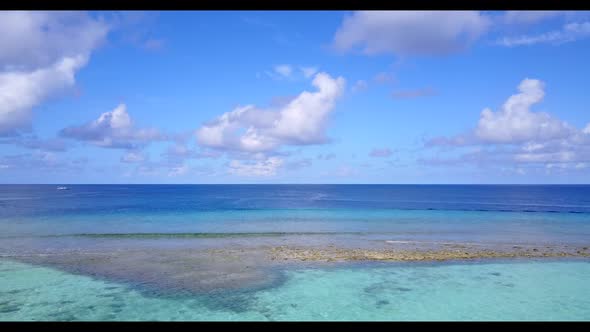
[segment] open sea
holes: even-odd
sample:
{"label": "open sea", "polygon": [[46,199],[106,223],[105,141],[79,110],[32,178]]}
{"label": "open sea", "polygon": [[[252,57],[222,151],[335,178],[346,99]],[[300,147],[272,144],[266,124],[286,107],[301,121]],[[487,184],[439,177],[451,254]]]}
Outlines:
{"label": "open sea", "polygon": [[48,254],[96,253],[133,248],[150,252],[155,244],[182,250],[188,242],[211,247],[229,245],[261,245],[275,238],[327,243],[333,240],[353,245],[360,236],[367,241],[403,241],[425,243],[461,243],[493,245],[531,245],[590,246],[590,185],[66,185],[69,190],[57,190],[55,185],[0,185],[0,320],[324,320],[590,320],[590,259],[517,259],[433,262],[370,262],[329,265],[292,265],[276,271],[278,277],[263,287],[246,287],[198,293],[168,292],[146,288],[130,279],[121,280],[58,265],[32,263],[20,257]]}

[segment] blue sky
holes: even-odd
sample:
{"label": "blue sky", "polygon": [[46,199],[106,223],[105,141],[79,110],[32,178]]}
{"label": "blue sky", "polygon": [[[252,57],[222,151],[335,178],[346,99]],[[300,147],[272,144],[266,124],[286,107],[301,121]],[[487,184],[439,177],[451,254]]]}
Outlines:
{"label": "blue sky", "polygon": [[428,12],[276,11],[202,12],[0,12],[0,183],[588,183],[590,178],[590,65],[590,12]]}

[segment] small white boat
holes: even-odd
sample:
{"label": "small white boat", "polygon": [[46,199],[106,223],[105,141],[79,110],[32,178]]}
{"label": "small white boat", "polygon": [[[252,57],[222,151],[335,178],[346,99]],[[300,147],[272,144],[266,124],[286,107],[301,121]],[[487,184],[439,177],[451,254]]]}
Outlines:
{"label": "small white boat", "polygon": [[59,186],[58,185],[57,190],[67,190],[70,188],[63,186]]}

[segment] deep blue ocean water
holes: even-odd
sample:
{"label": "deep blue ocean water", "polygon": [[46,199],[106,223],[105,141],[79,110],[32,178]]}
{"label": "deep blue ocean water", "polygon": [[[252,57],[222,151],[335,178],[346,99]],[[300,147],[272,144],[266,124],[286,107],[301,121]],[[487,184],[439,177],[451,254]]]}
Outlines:
{"label": "deep blue ocean water", "polygon": [[0,185],[0,237],[78,234],[190,233],[249,233],[282,232],[290,233],[357,232],[394,235],[399,239],[515,242],[513,241],[536,242],[584,243],[590,236],[590,186],[552,186],[420,185],[70,185],[68,190],[56,190],[56,185]]}
{"label": "deep blue ocean water", "polygon": [[[231,303],[241,303],[239,310],[212,304],[217,300],[206,296],[189,298],[146,296],[128,285],[15,261],[9,256],[31,244],[48,243],[37,239],[92,235],[93,242],[111,236],[144,234],[205,236],[210,233],[234,233],[253,236],[249,241],[256,241],[257,234],[360,234],[395,240],[535,244],[590,245],[590,185],[204,185],[66,185],[69,190],[56,190],[57,185],[0,185],[0,263],[0,320],[332,320],[571,320],[590,320],[589,300],[590,263],[586,260],[530,261],[482,263],[391,264],[350,267],[285,270],[285,282],[279,286],[244,295],[234,294]],[[83,242],[67,242],[76,246]]]}

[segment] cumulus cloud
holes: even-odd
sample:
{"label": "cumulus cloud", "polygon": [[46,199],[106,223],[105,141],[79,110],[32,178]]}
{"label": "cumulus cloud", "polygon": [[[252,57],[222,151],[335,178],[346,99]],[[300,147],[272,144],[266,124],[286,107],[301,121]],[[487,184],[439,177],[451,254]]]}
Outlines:
{"label": "cumulus cloud", "polygon": [[85,12],[35,11],[1,11],[0,18],[0,68],[11,70],[32,70],[52,66],[66,58],[75,58],[79,56],[86,56],[103,42],[109,29],[108,24],[102,20],[93,18]]}
{"label": "cumulus cloud", "polygon": [[522,46],[526,46],[538,44],[544,44],[559,45],[590,37],[590,22],[580,22],[569,23],[563,26],[561,30],[556,30],[534,35],[525,35],[513,37],[503,37],[495,42],[499,45],[509,47]]}
{"label": "cumulus cloud", "polygon": [[92,18],[88,14],[81,12],[41,12],[4,11],[0,13],[0,74],[0,136],[15,135],[22,131],[30,130],[31,114],[33,107],[75,85],[75,73],[86,64],[92,51],[102,43],[108,32],[109,26],[101,20]]}
{"label": "cumulus cloud", "polygon": [[572,129],[568,124],[546,113],[540,112],[531,112],[530,107],[540,102],[544,96],[544,82],[534,79],[524,79],[518,87],[519,93],[511,96],[502,106],[500,110],[494,113],[489,107],[482,111],[478,125],[475,131],[476,136],[485,142],[500,143],[519,143],[534,140],[546,140],[566,137],[571,133]]}
{"label": "cumulus cloud", "polygon": [[522,144],[532,142],[540,142],[559,139],[566,139],[575,134],[577,130],[571,125],[544,112],[535,112],[531,111],[532,106],[541,102],[545,95],[543,82],[539,80],[526,78],[518,86],[519,93],[510,96],[504,103],[499,110],[495,112],[489,108],[485,108],[481,113],[476,127],[468,133],[451,137],[437,137],[426,141],[426,146],[462,146],[482,144]]}
{"label": "cumulus cloud", "polygon": [[387,148],[382,148],[384,149],[373,149],[369,154],[369,156],[374,157],[390,157],[393,153],[391,149]]}
{"label": "cumulus cloud", "polygon": [[345,18],[334,36],[333,46],[340,51],[347,51],[359,47],[364,54],[371,55],[379,54],[414,55],[438,55],[456,52],[464,49],[484,33],[490,25],[490,19],[476,11],[358,11]]}
{"label": "cumulus cloud", "polygon": [[31,114],[32,108],[53,95],[75,84],[75,72],[87,63],[87,56],[80,55],[75,57],[67,57],[48,67],[30,71],[20,71],[22,70],[0,72],[0,135],[4,136],[17,134],[19,130],[25,130],[30,129]]}
{"label": "cumulus cloud", "polygon": [[243,176],[271,176],[276,175],[277,169],[281,167],[284,163],[284,159],[277,157],[270,157],[263,160],[249,161],[231,160],[229,164],[229,173],[234,175]]}
{"label": "cumulus cloud", "polygon": [[325,129],[330,114],[334,109],[336,100],[341,96],[345,86],[345,81],[343,77],[333,78],[328,73],[317,73],[311,84],[318,89],[314,92],[305,91],[277,110],[264,110],[251,105],[239,107],[232,111],[224,114],[199,128],[196,133],[197,141],[201,146],[222,150],[248,152],[252,153],[272,151],[284,145],[301,145],[318,144],[326,142]]}
{"label": "cumulus cloud", "polygon": [[132,120],[126,110],[126,104],[120,104],[114,110],[103,113],[95,120],[80,126],[74,126],[65,128],[60,131],[60,136],[81,141],[85,141],[98,146],[108,148],[113,148],[136,149],[154,140],[163,140],[167,138],[156,129],[152,128],[139,129],[134,127]]}
{"label": "cumulus cloud", "polygon": [[563,165],[572,165],[590,161],[590,130],[577,128],[545,112],[535,112],[531,111],[532,106],[542,101],[545,94],[543,81],[535,79],[524,79],[518,87],[519,92],[509,97],[499,110],[495,112],[487,108],[481,112],[479,121],[473,130],[465,134],[452,137],[437,137],[426,142],[427,147],[443,146],[450,147],[479,147],[476,151],[461,155],[459,158],[450,159],[422,160],[428,164],[456,164],[473,163],[481,165],[502,164],[513,164],[524,165],[557,163]]}

